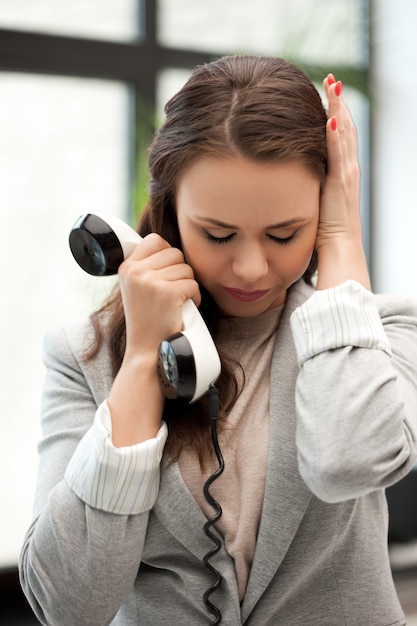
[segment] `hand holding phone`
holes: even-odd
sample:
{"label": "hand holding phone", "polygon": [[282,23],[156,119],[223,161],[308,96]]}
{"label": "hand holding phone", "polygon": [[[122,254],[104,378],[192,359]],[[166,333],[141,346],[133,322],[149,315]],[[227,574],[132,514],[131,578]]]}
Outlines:
{"label": "hand holding phone", "polygon": [[[161,342],[158,352],[158,375],[165,396],[170,399],[179,398],[191,403],[204,395],[220,374],[221,364],[218,353],[212,338],[197,308],[192,300],[187,300],[183,306],[183,330],[171,336]],[[69,243],[74,258],[84,271],[95,276],[106,276],[116,274],[121,264],[141,241],[140,235],[123,221],[113,216],[85,213],[77,219],[70,232]]]}

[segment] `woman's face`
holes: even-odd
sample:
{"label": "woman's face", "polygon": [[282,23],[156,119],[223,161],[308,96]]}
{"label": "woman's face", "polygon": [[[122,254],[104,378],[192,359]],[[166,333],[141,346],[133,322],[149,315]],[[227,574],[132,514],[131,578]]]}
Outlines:
{"label": "woman's face", "polygon": [[296,162],[268,163],[250,160],[240,156],[223,158],[208,156],[198,160],[187,169],[180,179],[176,199],[178,224],[184,253],[187,261],[193,269],[197,280],[209,292],[219,308],[225,315],[239,317],[254,316],[281,305],[285,302],[287,289],[303,275],[308,266],[315,244],[319,213],[320,181],[307,167]]}

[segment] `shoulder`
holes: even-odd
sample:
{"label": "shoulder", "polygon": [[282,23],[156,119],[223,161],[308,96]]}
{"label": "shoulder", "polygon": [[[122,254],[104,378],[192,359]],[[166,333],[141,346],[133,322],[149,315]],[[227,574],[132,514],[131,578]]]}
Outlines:
{"label": "shoulder", "polygon": [[75,360],[81,360],[83,356],[92,344],[95,336],[94,329],[90,316],[86,316],[66,322],[62,324],[52,326],[47,329],[44,338],[44,351],[46,355],[53,354],[57,356],[68,357],[72,356]]}
{"label": "shoulder", "polygon": [[[63,324],[50,327],[45,334],[44,338],[43,349],[44,364],[48,368],[62,371],[72,378],[76,372],[88,379],[100,379],[106,386],[112,381],[112,373],[110,347],[108,341],[102,341],[98,351],[91,359],[86,357],[89,351],[93,346],[95,341],[95,330],[90,316],[84,316],[67,322]],[[106,317],[101,322],[103,330],[106,325]]]}

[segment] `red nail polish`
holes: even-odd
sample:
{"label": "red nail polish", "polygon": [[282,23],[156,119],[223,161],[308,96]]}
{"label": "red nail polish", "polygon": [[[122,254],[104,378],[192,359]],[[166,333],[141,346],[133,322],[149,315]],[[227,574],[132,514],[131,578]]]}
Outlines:
{"label": "red nail polish", "polygon": [[335,83],[335,79],[333,75],[334,74],[329,74],[328,77],[328,84],[329,86]]}
{"label": "red nail polish", "polygon": [[335,95],[339,97],[341,93],[342,87],[342,85],[341,81],[339,81],[336,83],[335,90]]}
{"label": "red nail polish", "polygon": [[331,123],[330,123],[332,132],[337,130],[337,121],[335,117],[334,117],[332,118],[331,119]]}

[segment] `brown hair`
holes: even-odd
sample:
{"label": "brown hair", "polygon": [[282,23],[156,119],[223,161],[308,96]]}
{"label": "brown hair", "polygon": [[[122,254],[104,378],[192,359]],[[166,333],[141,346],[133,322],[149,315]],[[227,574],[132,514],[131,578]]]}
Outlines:
{"label": "brown hair", "polygon": [[[166,120],[156,134],[150,150],[149,161],[150,174],[149,199],[140,219],[137,231],[143,236],[156,231],[172,245],[182,249],[176,216],[175,201],[178,182],[183,172],[196,158],[206,155],[232,156],[238,154],[255,160],[272,161],[297,161],[307,166],[323,182],[325,177],[327,160],[325,128],[327,117],[318,92],[308,77],[296,66],[279,58],[248,56],[231,56],[197,67],[181,90],[165,106]],[[185,406],[175,401],[166,402],[164,416],[170,432],[165,450],[175,459],[183,445],[194,445],[202,463],[211,450],[210,433],[206,402],[203,398],[192,406]],[[105,338],[109,340],[115,375],[120,367],[125,348],[125,321],[120,294],[117,290],[113,297],[92,317],[96,332],[96,343],[87,358],[92,358]],[[220,418],[224,417],[235,401],[239,391],[230,361],[222,354],[222,372],[218,383],[220,403]],[[216,333],[216,307],[209,295],[203,289],[201,311],[214,337]],[[314,254],[303,279],[309,281],[316,268],[316,258]],[[106,313],[106,325],[101,322]]]}

